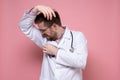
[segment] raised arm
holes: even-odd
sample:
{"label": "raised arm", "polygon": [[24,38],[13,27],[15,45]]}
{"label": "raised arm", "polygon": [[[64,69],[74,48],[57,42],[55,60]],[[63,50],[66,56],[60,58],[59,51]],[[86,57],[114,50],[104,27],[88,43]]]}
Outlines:
{"label": "raised arm", "polygon": [[19,25],[22,32],[34,42],[40,47],[42,47],[46,41],[46,38],[43,38],[40,32],[34,25],[34,21],[37,15],[42,13],[44,16],[45,17],[49,20],[53,19],[52,18],[52,16],[56,17],[55,16],[53,9],[52,9],[49,7],[41,5],[38,5],[34,7],[28,11],[25,12],[21,20],[20,21]]}

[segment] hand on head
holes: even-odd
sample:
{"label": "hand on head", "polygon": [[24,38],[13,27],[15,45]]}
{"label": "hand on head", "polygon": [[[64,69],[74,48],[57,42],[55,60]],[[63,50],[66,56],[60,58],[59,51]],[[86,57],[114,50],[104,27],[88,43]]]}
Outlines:
{"label": "hand on head", "polygon": [[47,6],[42,5],[38,5],[33,8],[34,13],[35,11],[37,15],[41,13],[43,14],[46,19],[47,17],[47,20],[52,20],[52,17],[56,17],[56,16],[53,9]]}

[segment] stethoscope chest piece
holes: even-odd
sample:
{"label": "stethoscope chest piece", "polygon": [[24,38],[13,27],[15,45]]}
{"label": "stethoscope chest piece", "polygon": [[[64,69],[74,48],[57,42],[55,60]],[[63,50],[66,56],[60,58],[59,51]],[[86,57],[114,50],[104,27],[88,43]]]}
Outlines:
{"label": "stethoscope chest piece", "polygon": [[70,49],[68,50],[73,53],[74,52],[74,48],[72,48]]}

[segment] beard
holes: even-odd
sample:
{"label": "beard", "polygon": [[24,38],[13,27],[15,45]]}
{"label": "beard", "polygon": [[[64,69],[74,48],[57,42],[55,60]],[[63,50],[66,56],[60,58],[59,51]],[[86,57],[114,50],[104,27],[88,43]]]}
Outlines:
{"label": "beard", "polygon": [[52,32],[51,38],[50,36],[48,40],[53,41],[57,40],[57,33],[56,32]]}
{"label": "beard", "polygon": [[44,37],[48,40],[50,41],[54,41],[57,40],[57,32],[51,31],[51,33],[50,34],[52,35],[50,35],[44,34],[43,37]]}

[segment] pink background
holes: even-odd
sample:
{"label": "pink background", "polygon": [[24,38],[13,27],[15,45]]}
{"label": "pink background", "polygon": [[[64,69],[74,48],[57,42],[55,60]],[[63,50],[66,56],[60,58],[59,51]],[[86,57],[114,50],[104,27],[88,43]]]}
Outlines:
{"label": "pink background", "polygon": [[68,25],[71,29],[76,30],[82,31],[85,34],[88,41],[88,45],[89,55],[88,57],[86,69],[84,71],[84,80],[120,80],[120,1],[118,0],[57,0],[5,0],[0,0],[0,80],[38,80],[41,68],[41,62],[42,58],[41,49],[38,47],[31,41],[19,30],[18,25],[20,19],[23,13],[26,9],[29,9],[35,5],[41,4],[51,6],[51,7],[56,9],[60,13],[62,20],[63,24]]}

